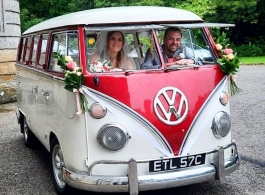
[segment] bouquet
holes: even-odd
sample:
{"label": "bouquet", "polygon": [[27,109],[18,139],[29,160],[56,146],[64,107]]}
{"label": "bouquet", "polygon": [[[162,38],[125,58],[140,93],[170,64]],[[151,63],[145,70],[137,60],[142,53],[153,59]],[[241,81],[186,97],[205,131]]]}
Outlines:
{"label": "bouquet", "polygon": [[102,72],[111,71],[112,66],[111,65],[111,64],[109,60],[105,60],[101,62],[98,60],[95,61],[95,62],[89,65],[89,68],[91,72]]}
{"label": "bouquet", "polygon": [[239,68],[240,62],[238,58],[236,53],[234,54],[233,55],[233,50],[230,48],[228,48],[229,44],[225,46],[224,50],[223,47],[221,44],[216,44],[216,48],[219,52],[221,57],[217,61],[220,68],[223,73],[228,75],[229,76],[230,86],[230,92],[231,96],[232,96],[242,91],[236,84],[236,80],[237,76],[236,73],[237,73]]}
{"label": "bouquet", "polygon": [[[66,84],[64,88],[69,91],[71,92],[75,92],[76,93],[77,101],[77,108],[78,110],[76,114],[77,114],[79,117],[82,112],[88,110],[87,105],[87,101],[84,95],[82,90],[82,86],[84,82],[84,77],[81,68],[77,66],[76,62],[74,62],[71,56],[66,56],[56,52],[52,55],[57,59],[58,62],[57,63],[60,67],[61,69],[65,70],[65,81],[64,79],[65,84]],[[79,103],[81,102],[82,104]]]}

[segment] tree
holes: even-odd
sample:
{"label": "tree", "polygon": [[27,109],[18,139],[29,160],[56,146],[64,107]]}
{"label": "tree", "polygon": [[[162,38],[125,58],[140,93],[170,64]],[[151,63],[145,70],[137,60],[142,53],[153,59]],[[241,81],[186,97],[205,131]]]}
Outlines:
{"label": "tree", "polygon": [[59,0],[61,1],[55,0],[20,0],[21,14],[21,21],[22,33],[28,28],[44,20],[64,14],[72,12],[103,7],[126,6],[145,6],[143,5],[173,7],[185,9],[193,12],[197,14],[207,22],[233,23],[237,25],[228,36],[232,42],[239,44],[246,43],[252,37],[259,40],[265,40],[264,32],[265,30],[265,0],[199,0],[195,1],[191,0]]}

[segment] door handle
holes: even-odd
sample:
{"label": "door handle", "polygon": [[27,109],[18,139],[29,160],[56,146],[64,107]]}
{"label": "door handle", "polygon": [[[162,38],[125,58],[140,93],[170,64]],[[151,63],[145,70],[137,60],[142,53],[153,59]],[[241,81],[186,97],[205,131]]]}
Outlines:
{"label": "door handle", "polygon": [[36,99],[37,99],[38,93],[38,86],[33,86],[32,89],[32,93],[35,98]]}
{"label": "door handle", "polygon": [[46,99],[49,99],[49,92],[47,91],[42,90],[42,95],[45,96]]}

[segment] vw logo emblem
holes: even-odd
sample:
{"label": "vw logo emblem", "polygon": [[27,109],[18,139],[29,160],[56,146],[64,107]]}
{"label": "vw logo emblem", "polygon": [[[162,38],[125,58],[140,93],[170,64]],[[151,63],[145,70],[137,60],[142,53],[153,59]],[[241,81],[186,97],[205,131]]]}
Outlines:
{"label": "vw logo emblem", "polygon": [[155,113],[159,120],[168,125],[175,125],[179,124],[187,117],[188,111],[188,102],[186,97],[183,93],[183,92],[178,89],[174,87],[165,87],[158,92],[154,100],[154,107]]}

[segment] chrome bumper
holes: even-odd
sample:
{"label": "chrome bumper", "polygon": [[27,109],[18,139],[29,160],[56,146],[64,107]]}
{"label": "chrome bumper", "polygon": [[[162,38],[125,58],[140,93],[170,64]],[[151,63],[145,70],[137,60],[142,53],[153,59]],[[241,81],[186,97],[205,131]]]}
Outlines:
{"label": "chrome bumper", "polygon": [[[180,169],[176,171],[155,173],[154,174],[146,175],[141,176],[137,175],[137,163],[142,163],[143,161],[139,162],[132,159],[128,162],[119,162],[100,161],[92,165],[103,163],[106,164],[120,164],[128,164],[128,176],[118,177],[92,176],[86,173],[76,173],[68,170],[64,167],[64,176],[66,183],[75,188],[91,191],[104,192],[130,192],[131,195],[138,194],[139,191],[143,191],[168,188],[182,186],[216,179],[219,180],[223,180],[226,175],[231,173],[236,170],[239,166],[240,162],[235,143],[232,143],[224,147],[205,153],[208,154],[214,153],[214,162],[210,165],[201,166],[197,167],[187,168]],[[228,159],[224,160],[224,149],[234,146],[234,152],[232,156]],[[90,168],[89,172],[92,170]]]}

